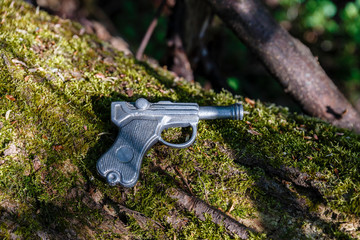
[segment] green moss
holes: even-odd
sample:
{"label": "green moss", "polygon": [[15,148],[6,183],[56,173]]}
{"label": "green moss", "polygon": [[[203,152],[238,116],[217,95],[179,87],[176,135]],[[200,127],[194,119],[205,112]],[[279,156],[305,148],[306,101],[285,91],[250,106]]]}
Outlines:
{"label": "green moss", "polygon": [[[179,236],[180,238],[189,239],[232,239],[231,237],[226,234],[225,228],[221,225],[220,226],[216,226],[211,220],[211,216],[206,215],[206,220],[204,221],[199,221],[197,218],[193,217],[192,222],[186,226],[183,232],[182,231],[182,236]],[[240,239],[237,237],[235,237],[235,239]]]}
{"label": "green moss", "polygon": [[[121,235],[113,229],[104,228],[101,224],[108,217],[92,199],[92,191],[100,191],[103,195],[103,200],[109,199],[141,213],[162,225],[160,229],[150,224],[145,227],[128,215],[124,221],[138,239],[180,236],[184,238],[231,238],[224,227],[213,224],[208,216],[206,221],[200,221],[193,214],[178,207],[166,190],[173,188],[182,188],[215,207],[240,220],[257,221],[271,229],[281,229],[281,236],[286,237],[301,231],[305,216],[295,216],[287,211],[285,206],[257,185],[264,176],[277,182],[260,167],[248,167],[237,164],[235,160],[247,158],[261,159],[273,167],[286,166],[294,167],[309,174],[313,181],[319,182],[323,196],[322,204],[326,204],[345,215],[358,219],[360,212],[359,165],[360,137],[348,131],[336,128],[316,119],[291,113],[285,108],[259,102],[253,106],[225,91],[218,93],[201,89],[199,85],[187,83],[180,79],[173,79],[171,74],[160,68],[156,69],[112,49],[110,45],[100,41],[94,36],[83,34],[80,25],[38,11],[20,1],[4,0],[0,8],[0,176],[1,205],[7,211],[3,199],[10,198],[19,203],[13,217],[19,226],[15,232],[6,229],[6,222],[0,221],[0,236],[6,238],[14,233],[23,238],[38,237],[38,232],[49,232],[53,229],[64,236],[73,232],[87,238],[115,238]],[[144,160],[139,183],[134,188],[126,190],[120,187],[109,187],[96,173],[96,161],[113,143],[117,130],[110,124],[110,105],[112,101],[133,101],[140,97],[145,97],[151,101],[167,100],[189,102],[197,102],[201,105],[226,105],[241,101],[248,113],[243,121],[222,120],[199,122],[197,143],[186,149],[172,149],[159,144],[149,151]],[[180,129],[173,129],[163,134],[171,140],[185,133]],[[175,215],[185,223],[179,227],[168,221],[169,215]],[[251,234],[252,239],[264,239],[269,231]],[[318,204],[318,199],[307,198],[309,208]],[[329,236],[346,233],[336,228]],[[83,189],[83,193],[72,194],[77,189]],[[307,238],[304,231],[298,238]],[[11,146],[16,153],[8,153]],[[320,226],[332,224],[327,221]]]}

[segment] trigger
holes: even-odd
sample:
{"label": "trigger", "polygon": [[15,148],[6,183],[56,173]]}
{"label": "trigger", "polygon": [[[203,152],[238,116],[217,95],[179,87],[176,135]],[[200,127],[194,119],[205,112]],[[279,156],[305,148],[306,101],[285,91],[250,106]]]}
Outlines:
{"label": "trigger", "polygon": [[170,147],[179,148],[185,148],[190,146],[195,141],[197,132],[197,124],[192,124],[190,125],[192,128],[192,134],[191,138],[187,141],[183,143],[178,144],[170,143],[164,140],[163,140],[161,136],[159,137],[159,141],[164,144]]}

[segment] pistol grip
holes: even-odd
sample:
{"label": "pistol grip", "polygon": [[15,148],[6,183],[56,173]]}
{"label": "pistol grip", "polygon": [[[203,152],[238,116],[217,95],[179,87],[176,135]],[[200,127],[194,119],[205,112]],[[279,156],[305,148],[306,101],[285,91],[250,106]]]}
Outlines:
{"label": "pistol grip", "polygon": [[148,150],[158,141],[159,137],[156,133],[156,130],[158,126],[158,122],[153,120],[133,120],[121,128],[116,140],[112,147],[97,161],[97,169],[100,175],[106,178],[110,185],[115,185],[118,183],[126,187],[131,187],[135,185],[139,177],[140,169],[143,157]]}

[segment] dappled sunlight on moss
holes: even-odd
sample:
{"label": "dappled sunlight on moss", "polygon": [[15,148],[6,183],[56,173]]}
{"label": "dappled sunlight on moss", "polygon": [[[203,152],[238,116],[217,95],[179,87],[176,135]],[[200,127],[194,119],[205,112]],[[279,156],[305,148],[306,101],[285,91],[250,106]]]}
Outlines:
{"label": "dappled sunlight on moss", "polygon": [[[99,41],[95,36],[83,35],[79,24],[48,15],[19,1],[4,0],[0,10],[0,18],[5,19],[0,26],[0,193],[20,203],[18,209],[24,215],[10,218],[21,226],[16,234],[24,238],[37,237],[39,231],[52,232],[48,229],[56,229],[61,236],[76,236],[76,233],[87,238],[119,238],[120,232],[105,227],[100,223],[113,221],[116,227],[125,222],[134,236],[151,238],[180,236],[186,238],[233,238],[224,227],[212,223],[207,215],[206,221],[200,221],[193,213],[182,210],[170,196],[171,189],[181,188],[241,222],[250,222],[255,219],[267,228],[275,221],[271,229],[284,227],[283,236],[290,236],[293,231],[297,231],[309,220],[306,216],[295,218],[275,196],[269,196],[259,183],[266,180],[278,181],[261,166],[250,166],[241,162],[246,158],[262,159],[264,164],[277,168],[287,165],[309,174],[309,180],[318,183],[325,204],[349,217],[358,218],[360,214],[359,195],[359,136],[345,130],[338,129],[313,118],[291,113],[285,108],[259,102],[254,105],[240,97],[235,97],[225,91],[217,94],[212,91],[205,91],[197,84],[190,84],[160,68],[156,68],[115,51],[107,43]],[[110,187],[97,175],[95,165],[98,158],[114,141],[117,130],[110,124],[110,105],[112,101],[133,101],[140,97],[145,97],[152,101],[167,100],[187,102],[197,102],[201,105],[225,105],[242,102],[247,113],[243,121],[222,120],[200,122],[196,143],[187,149],[172,149],[158,143],[145,156],[139,182],[134,188]],[[133,215],[120,218],[103,209],[105,205],[111,205],[116,211],[116,204],[122,204],[161,225],[155,228],[151,223],[141,225]],[[318,206],[313,198],[289,191],[291,196],[302,197],[308,201],[308,206]],[[182,135],[181,129],[171,129],[166,133],[170,137]],[[266,229],[264,233],[252,233],[250,239],[266,239]],[[9,234],[0,219],[0,234]],[[184,223],[178,226],[173,223],[177,220]],[[169,215],[173,215],[177,218],[169,221]],[[278,216],[285,216],[280,220],[274,221]],[[93,197],[95,191],[101,198]],[[335,228],[335,233],[343,233]]]}

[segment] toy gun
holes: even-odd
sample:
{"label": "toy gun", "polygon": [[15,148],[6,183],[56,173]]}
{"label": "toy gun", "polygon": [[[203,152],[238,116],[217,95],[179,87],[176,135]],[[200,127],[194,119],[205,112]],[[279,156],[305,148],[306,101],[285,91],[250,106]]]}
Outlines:
{"label": "toy gun", "polygon": [[[97,169],[100,175],[106,178],[107,182],[111,185],[121,184],[125,187],[131,187],[135,185],[139,177],[142,160],[146,152],[158,141],[168,146],[176,148],[184,148],[188,147],[195,141],[197,130],[197,125],[199,120],[220,119],[227,119],[242,120],[243,116],[243,106],[238,103],[233,105],[216,107],[210,106],[200,106],[196,103],[175,103],[168,101],[162,101],[155,103],[151,103],[143,98],[139,98],[135,103],[123,102],[112,102],[111,109],[111,121],[118,127],[120,131],[115,142],[109,150],[101,156],[97,163]],[[174,127],[190,127],[192,128],[192,135],[189,140],[180,144],[169,143],[161,137],[162,130]]]}

